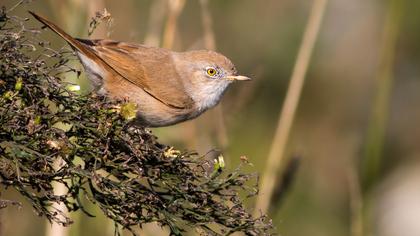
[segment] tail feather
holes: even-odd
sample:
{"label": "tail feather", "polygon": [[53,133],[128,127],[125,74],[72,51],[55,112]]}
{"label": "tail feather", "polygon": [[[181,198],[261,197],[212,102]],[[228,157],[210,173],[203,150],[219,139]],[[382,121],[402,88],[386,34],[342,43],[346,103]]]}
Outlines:
{"label": "tail feather", "polygon": [[28,11],[33,17],[42,23],[65,40],[68,44],[76,50],[81,52],[83,54],[89,58],[93,59],[94,58],[98,58],[98,56],[87,46],[68,34],[63,30],[59,27],[53,23],[37,14],[31,11]]}

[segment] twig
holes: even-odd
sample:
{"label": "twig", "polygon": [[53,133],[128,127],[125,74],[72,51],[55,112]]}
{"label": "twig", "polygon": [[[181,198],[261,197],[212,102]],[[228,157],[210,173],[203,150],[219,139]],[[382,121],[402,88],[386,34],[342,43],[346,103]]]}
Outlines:
{"label": "twig", "polygon": [[347,169],[347,177],[349,193],[350,209],[351,218],[350,216],[351,223],[350,221],[351,229],[351,236],[364,236],[363,229],[363,201],[360,184],[360,181],[354,167],[352,166]]}
{"label": "twig", "polygon": [[[69,234],[69,228],[62,225],[61,225],[56,222],[51,222],[47,221],[45,226],[46,230],[45,236],[65,236]],[[63,215],[57,215],[62,219],[60,220],[64,220],[64,215],[68,215],[68,212],[66,206],[62,203],[54,202],[51,207],[57,211],[62,212]],[[65,195],[67,189],[64,184],[56,182],[53,183],[54,194],[58,196],[63,195]],[[64,160],[60,158],[55,161],[54,165],[55,165],[54,169],[59,169],[60,162]]]}
{"label": "twig", "polygon": [[10,13],[11,12],[19,6],[24,3],[25,0],[22,0],[18,2],[13,6],[7,10],[7,13]]}
{"label": "twig", "polygon": [[277,174],[282,163],[285,149],[295,113],[298,104],[309,62],[317,36],[318,35],[322,20],[327,4],[327,0],[314,0],[310,16],[307,23],[302,43],[300,47],[295,65],[285,100],[281,113],[267,162],[265,173],[261,185],[261,193],[257,199],[256,207],[254,212],[254,216],[260,214],[260,212],[264,214],[267,213],[269,205],[270,204]]}
{"label": "twig", "polygon": [[[103,2],[99,1],[91,1],[88,8],[88,14],[89,16],[94,15],[91,19],[89,24],[88,35],[90,38],[94,33],[95,35],[94,39],[95,38],[103,38],[111,33],[110,29],[113,23],[113,19],[107,9],[102,6],[104,6]],[[109,31],[106,33],[104,28],[97,30],[97,27],[103,22],[105,22],[107,27]],[[103,7],[103,11],[97,11],[102,7]]]}
{"label": "twig", "polygon": [[148,31],[146,35],[144,43],[147,45],[156,47],[160,45],[160,39],[162,28],[164,17],[167,10],[167,6],[166,4],[167,0],[156,0],[152,2],[149,13],[150,15],[148,23]]}
{"label": "twig", "polygon": [[381,47],[378,71],[377,70],[376,81],[378,81],[376,95],[373,102],[372,109],[372,113],[370,118],[370,122],[367,135],[367,142],[365,148],[363,168],[363,187],[366,188],[375,182],[381,168],[382,156],[382,152],[384,141],[389,108],[389,102],[394,81],[393,70],[397,40],[399,33],[400,25],[403,14],[403,9],[404,1],[398,0],[390,0],[388,4],[388,10],[384,27],[383,38]]}
{"label": "twig", "polygon": [[[382,167],[383,151],[389,108],[389,103],[394,81],[394,68],[396,47],[403,15],[405,1],[401,0],[388,0],[387,12],[385,21],[378,69],[376,77],[378,85],[372,107],[372,112],[368,129],[364,157],[362,163],[362,185],[365,205],[363,210],[367,213],[369,208],[370,196],[366,194],[368,189],[377,182]],[[369,235],[373,229],[370,227],[372,219],[368,216],[363,218],[364,233]]]}
{"label": "twig", "polygon": [[163,47],[165,48],[169,48],[169,49],[173,48],[173,45],[176,33],[177,27],[177,21],[178,17],[182,11],[185,4],[185,0],[168,0],[169,6],[169,13],[165,28],[165,30],[163,40]]}
{"label": "twig", "polygon": [[279,176],[278,180],[279,184],[274,188],[273,193],[271,204],[273,208],[278,209],[278,207],[282,201],[293,183],[298,170],[301,158],[300,156],[295,155],[291,157],[291,158],[288,162],[281,176]]}
{"label": "twig", "polygon": [[208,0],[200,0],[201,11],[202,17],[202,22],[204,33],[204,44],[207,50],[216,50],[216,45],[214,31],[213,31],[211,15],[209,11],[209,9]]}

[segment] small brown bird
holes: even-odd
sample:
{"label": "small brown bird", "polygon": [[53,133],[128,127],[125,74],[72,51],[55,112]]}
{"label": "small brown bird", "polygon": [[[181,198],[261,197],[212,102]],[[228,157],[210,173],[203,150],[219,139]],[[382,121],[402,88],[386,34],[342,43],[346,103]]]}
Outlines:
{"label": "small brown bird", "polygon": [[127,98],[137,104],[137,112],[135,122],[140,125],[151,127],[158,127],[171,125],[195,118],[207,110],[217,105],[226,89],[233,81],[242,80],[251,80],[247,77],[238,75],[234,65],[228,58],[216,52],[204,50],[181,52],[176,52],[161,48],[151,47],[143,45],[109,40],[91,40],[74,38],[65,32],[55,24],[33,12],[28,12],[68,42],[76,52],[89,78],[99,93],[115,98]]}

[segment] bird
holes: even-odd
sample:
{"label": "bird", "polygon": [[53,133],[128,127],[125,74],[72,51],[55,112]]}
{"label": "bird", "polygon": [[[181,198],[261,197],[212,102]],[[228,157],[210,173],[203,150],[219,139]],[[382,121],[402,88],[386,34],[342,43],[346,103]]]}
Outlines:
{"label": "bird", "polygon": [[72,37],[55,24],[43,17],[29,10],[31,15],[66,41],[76,53],[88,77],[97,93],[111,98],[122,99],[126,98],[137,105],[137,110],[133,123],[139,125],[147,127],[160,127],[172,125],[195,118],[218,104],[229,85],[235,81],[244,81],[251,80],[248,76],[239,75],[233,63],[225,56],[220,53],[209,50],[197,50],[178,52],[163,48],[106,39],[82,39]]}

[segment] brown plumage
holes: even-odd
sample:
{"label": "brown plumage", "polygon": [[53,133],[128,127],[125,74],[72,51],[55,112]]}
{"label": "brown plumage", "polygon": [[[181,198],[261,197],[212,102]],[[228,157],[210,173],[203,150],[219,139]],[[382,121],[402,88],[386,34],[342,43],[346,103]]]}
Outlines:
{"label": "brown plumage", "polygon": [[170,125],[194,118],[218,103],[225,90],[233,80],[246,80],[250,78],[243,76],[238,76],[235,68],[231,61],[219,53],[203,50],[184,52],[174,52],[163,48],[149,47],[144,45],[105,40],[90,40],[73,38],[53,23],[33,12],[29,12],[37,19],[67,41],[76,52],[94,86],[100,93],[104,93],[111,97],[128,98],[139,105],[136,120],[137,124],[154,127]]}

